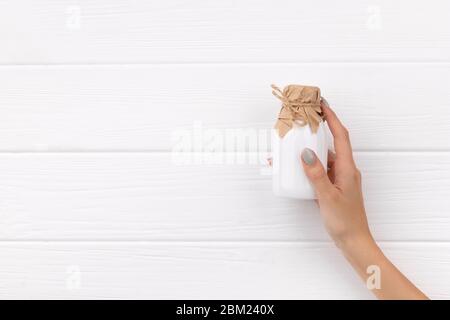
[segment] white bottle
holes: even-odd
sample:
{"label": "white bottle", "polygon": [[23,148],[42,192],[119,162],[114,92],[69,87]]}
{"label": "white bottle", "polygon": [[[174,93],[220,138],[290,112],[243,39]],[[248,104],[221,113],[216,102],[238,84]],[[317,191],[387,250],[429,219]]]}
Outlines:
{"label": "white bottle", "polygon": [[316,87],[297,85],[290,85],[285,87],[283,91],[272,84],[273,93],[282,103],[282,107],[279,113],[275,128],[272,132],[272,142],[273,190],[276,196],[303,199],[315,199],[316,195],[312,186],[304,172],[301,160],[301,153],[306,148],[313,150],[324,167],[327,165],[328,145],[327,136],[327,128],[324,122],[321,106],[321,98],[320,89]]}
{"label": "white bottle", "polygon": [[313,133],[309,126],[294,126],[282,139],[276,130],[272,130],[272,137],[273,191],[277,196],[304,199],[316,199],[314,190],[304,172],[301,160],[301,153],[305,147],[314,151],[323,165],[327,164],[328,147],[326,127],[323,121],[321,122],[316,133]]}

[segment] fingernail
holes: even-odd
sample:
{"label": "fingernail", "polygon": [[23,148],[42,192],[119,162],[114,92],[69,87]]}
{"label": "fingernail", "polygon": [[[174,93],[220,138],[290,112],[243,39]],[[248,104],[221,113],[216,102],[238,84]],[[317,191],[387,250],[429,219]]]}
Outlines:
{"label": "fingernail", "polygon": [[329,108],[329,104],[325,98],[323,97],[321,97],[321,99],[324,105]]}
{"label": "fingernail", "polygon": [[307,165],[311,165],[314,164],[316,157],[314,151],[308,148],[306,148],[302,151],[301,155],[302,159]]}

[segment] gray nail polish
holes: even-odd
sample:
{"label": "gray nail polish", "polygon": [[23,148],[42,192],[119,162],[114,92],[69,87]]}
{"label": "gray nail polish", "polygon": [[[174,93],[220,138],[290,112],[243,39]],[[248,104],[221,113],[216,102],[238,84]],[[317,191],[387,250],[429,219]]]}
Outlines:
{"label": "gray nail polish", "polygon": [[321,97],[321,100],[325,106],[329,108],[329,104],[325,98],[323,97]]}
{"label": "gray nail polish", "polygon": [[315,154],[311,149],[307,148],[305,148],[302,152],[301,156],[302,156],[303,161],[308,165],[310,165],[314,164],[316,158]]}

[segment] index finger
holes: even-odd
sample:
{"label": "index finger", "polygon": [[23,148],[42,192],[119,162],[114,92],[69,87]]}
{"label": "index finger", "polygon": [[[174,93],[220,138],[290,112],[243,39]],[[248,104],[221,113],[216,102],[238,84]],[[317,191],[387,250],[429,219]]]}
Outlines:
{"label": "index finger", "polygon": [[322,108],[324,115],[334,139],[334,144],[336,153],[336,157],[346,159],[353,162],[353,158],[352,149],[351,145],[348,131],[343,125],[337,116],[334,112],[328,105],[327,101],[324,99],[322,99]]}

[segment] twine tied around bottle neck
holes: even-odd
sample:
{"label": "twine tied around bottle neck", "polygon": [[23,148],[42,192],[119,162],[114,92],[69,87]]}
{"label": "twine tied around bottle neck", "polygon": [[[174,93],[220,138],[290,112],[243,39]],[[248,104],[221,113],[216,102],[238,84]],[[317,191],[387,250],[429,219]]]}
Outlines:
{"label": "twine tied around bottle neck", "polygon": [[272,94],[282,102],[282,107],[279,113],[275,127],[278,131],[279,136],[282,138],[293,128],[294,124],[301,126],[309,125],[313,133],[317,132],[319,125],[323,120],[323,115],[321,107],[321,99],[320,88],[316,87],[297,85],[289,85],[284,88],[283,91],[275,85],[271,85],[272,89]]}

